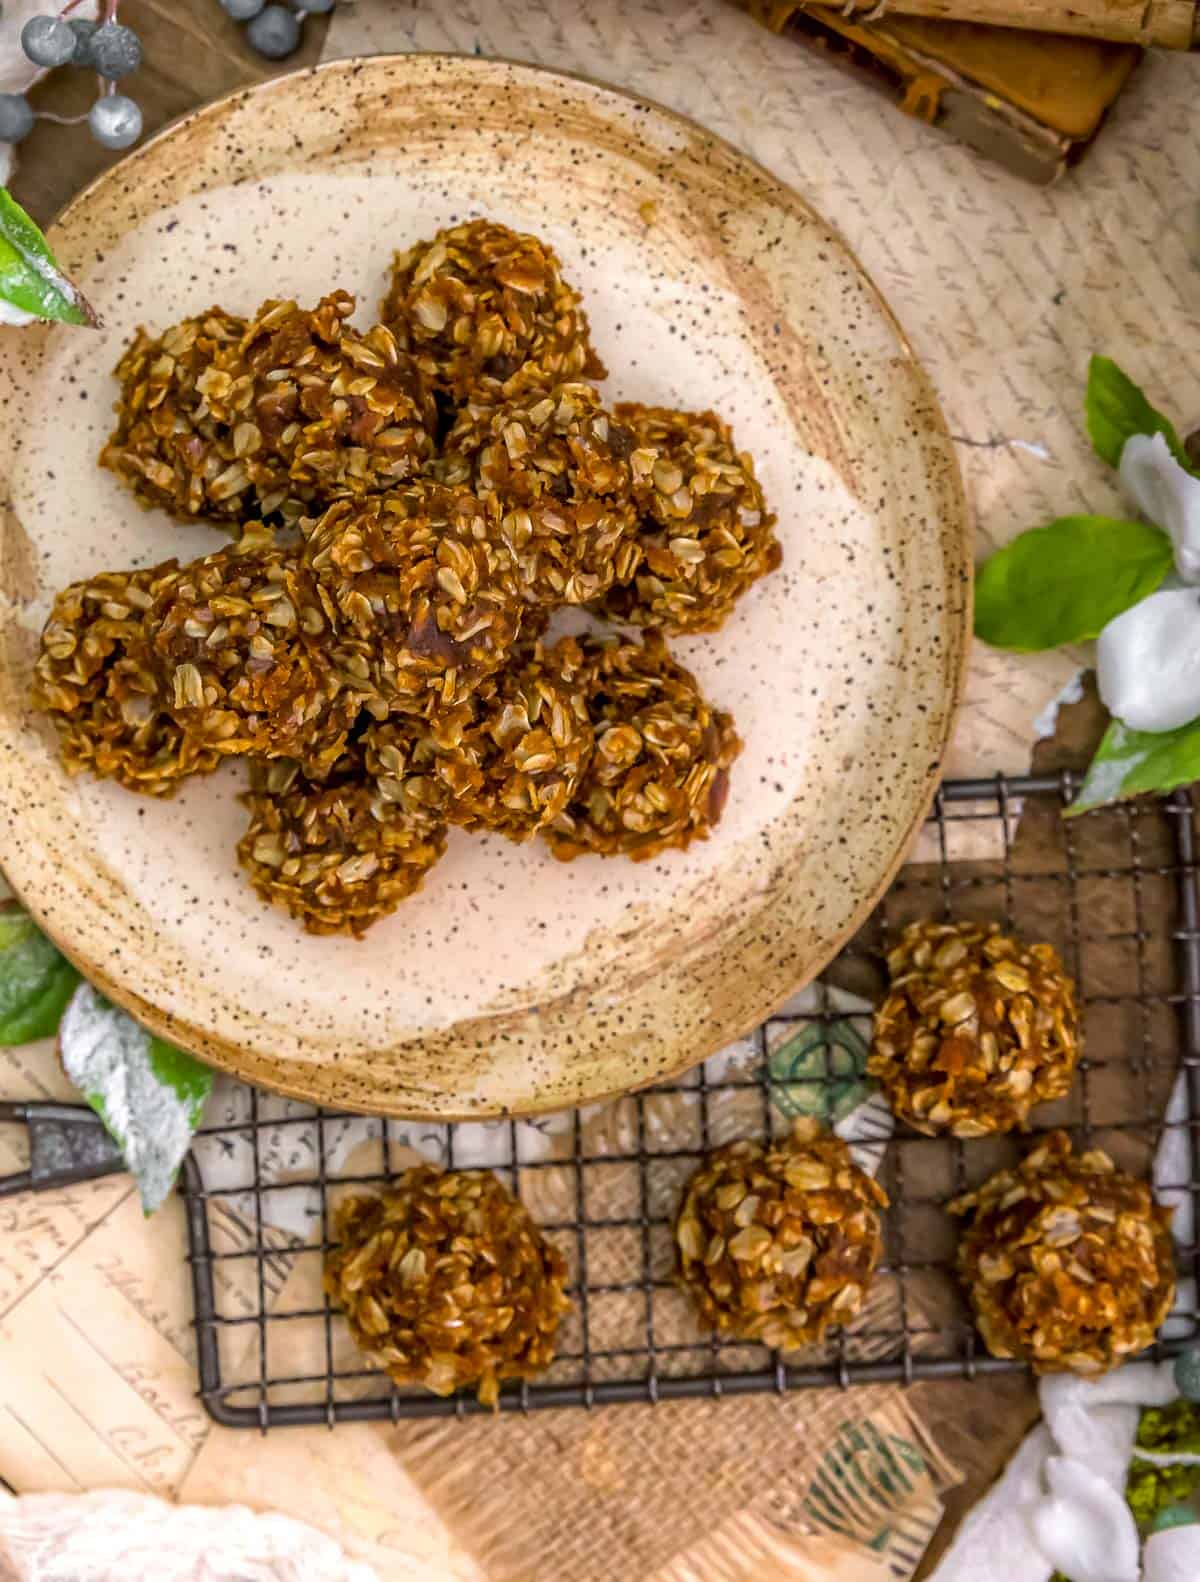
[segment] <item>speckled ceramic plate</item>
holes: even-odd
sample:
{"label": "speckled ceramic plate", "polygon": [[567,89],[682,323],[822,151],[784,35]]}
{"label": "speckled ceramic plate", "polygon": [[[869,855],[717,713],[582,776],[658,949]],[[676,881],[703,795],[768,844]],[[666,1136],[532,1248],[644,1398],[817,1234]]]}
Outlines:
{"label": "speckled ceramic plate", "polygon": [[[467,58],[408,55],[337,63],[238,94],[204,109],[114,167],[69,208],[51,234],[58,255],[106,319],[104,330],[0,330],[3,636],[0,681],[0,788],[4,869],[39,921],[91,978],[152,1028],[250,1080],[331,1105],[441,1117],[536,1111],[612,1094],[686,1068],[752,1026],[820,969],[877,900],[926,811],[951,723],[968,632],[969,566],[960,479],[936,400],[888,310],[840,239],[790,189],[696,125],[610,89],[526,67]],[[223,540],[140,509],[95,459],[111,420],[113,362],[136,324],[160,327],[215,302],[245,314],[269,294],[311,301],[336,284],[356,292],[366,322],[382,292],[391,251],[456,219],[485,214],[548,239],[584,292],[612,397],[719,409],[754,455],[784,541],[784,567],[750,593],[725,631],[673,645],[746,738],[723,821],[712,840],[640,865],[590,858],[560,866],[541,848],[452,834],[449,851],[420,894],[362,941],[311,937],[257,899],[236,869],[242,768],[233,762],[163,804],[61,772],[50,732],[26,705],[32,656],[54,589],[87,573],[209,551]]]}

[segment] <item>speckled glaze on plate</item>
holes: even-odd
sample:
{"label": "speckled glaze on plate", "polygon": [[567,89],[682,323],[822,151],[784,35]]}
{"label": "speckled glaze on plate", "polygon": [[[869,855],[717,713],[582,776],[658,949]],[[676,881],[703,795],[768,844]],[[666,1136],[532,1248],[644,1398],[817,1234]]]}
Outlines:
{"label": "speckled glaze on plate", "polygon": [[[149,1026],[244,1078],[329,1105],[439,1118],[556,1109],[681,1072],[750,1027],[818,971],[866,914],[895,870],[929,803],[951,722],[969,629],[970,569],[961,481],[935,398],[889,312],[840,239],[791,190],[697,125],[611,89],[523,66],[470,58],[410,55],[337,62],[209,105],[114,167],[70,206],[50,235],[58,255],[106,319],[100,333],[52,328],[0,332],[0,451],[5,505],[0,530],[0,792],[5,872],[40,922],[90,977]],[[110,369],[136,324],[160,327],[215,302],[244,314],[269,294],[311,302],[334,285],[355,291],[366,323],[382,294],[391,251],[456,219],[486,214],[548,239],[585,295],[596,342],[611,369],[607,397],[719,409],[754,455],[784,543],[784,567],[753,590],[723,632],[672,644],[745,737],[724,819],[712,840],[640,865],[590,858],[560,866],[544,850],[456,833],[421,894],[361,941],[312,937],[257,899],[236,869],[242,768],[231,763],[162,804],[60,771],[50,730],[27,706],[31,659],[54,590],[87,573],[217,548],[221,534],[143,511],[96,461],[116,392]]]}

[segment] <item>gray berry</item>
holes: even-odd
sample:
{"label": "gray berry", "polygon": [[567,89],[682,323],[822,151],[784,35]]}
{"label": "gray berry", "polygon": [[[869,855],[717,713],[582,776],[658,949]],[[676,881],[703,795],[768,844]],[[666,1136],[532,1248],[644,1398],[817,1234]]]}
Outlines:
{"label": "gray berry", "polygon": [[114,22],[108,22],[101,26],[90,39],[89,51],[91,63],[99,74],[108,80],[115,81],[136,70],[142,62],[142,48],[138,35],[131,29]]}
{"label": "gray berry", "polygon": [[322,14],[332,11],[336,0],[297,0],[298,8],[303,12],[317,14]]}
{"label": "gray berry", "polygon": [[19,94],[0,94],[0,143],[14,144],[23,140],[32,129],[34,120],[33,111],[25,98]]}
{"label": "gray berry", "polygon": [[124,149],[136,142],[141,135],[143,127],[142,111],[133,100],[123,94],[109,94],[97,99],[88,116],[88,123],[94,139],[103,146],[112,149]]}
{"label": "gray berry", "polygon": [[21,32],[21,45],[28,59],[36,65],[49,69],[60,67],[73,59],[75,48],[75,36],[68,22],[56,16],[40,15],[29,18]]}
{"label": "gray berry", "polygon": [[269,4],[247,26],[246,35],[253,48],[261,54],[272,59],[282,59],[293,53],[300,43],[301,28],[298,16],[280,4]]}
{"label": "gray berry", "polygon": [[89,68],[92,64],[91,53],[91,40],[98,30],[99,24],[94,21],[86,19],[70,19],[68,24],[74,36],[75,44],[72,65]]}
{"label": "gray berry", "polygon": [[247,22],[259,15],[264,8],[266,0],[220,0],[221,5],[230,17],[239,22]]}

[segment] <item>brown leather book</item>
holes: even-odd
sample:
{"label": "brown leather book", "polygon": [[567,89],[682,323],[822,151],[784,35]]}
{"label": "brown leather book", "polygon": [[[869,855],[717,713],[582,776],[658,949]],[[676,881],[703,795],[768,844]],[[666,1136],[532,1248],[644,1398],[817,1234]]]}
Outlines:
{"label": "brown leather book", "polygon": [[1039,184],[1051,184],[1085,154],[1143,53],[1138,46],[1094,39],[887,13],[875,20],[793,0],[733,0],[771,29],[821,54],[832,63],[886,93],[904,111],[949,134],[1023,178]]}

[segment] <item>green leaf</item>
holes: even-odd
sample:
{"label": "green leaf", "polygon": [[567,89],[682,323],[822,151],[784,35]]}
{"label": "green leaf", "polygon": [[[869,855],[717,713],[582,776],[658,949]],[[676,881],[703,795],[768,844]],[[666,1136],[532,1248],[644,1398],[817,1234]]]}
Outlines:
{"label": "green leaf", "polygon": [[77,972],[23,910],[13,902],[0,911],[0,1045],[19,1045],[55,1033],[64,1008],[80,979]]}
{"label": "green leaf", "polygon": [[1171,422],[1148,403],[1142,392],[1111,359],[1093,355],[1090,363],[1086,397],[1086,415],[1088,431],[1096,453],[1113,468],[1118,467],[1125,443],[1133,435],[1162,433],[1176,460],[1191,470],[1186,453]]}
{"label": "green leaf", "polygon": [[169,1193],[203,1112],[214,1079],[211,1070],[181,1050],[152,1035],[87,983],[81,983],[72,997],[60,1025],[59,1043],[64,1070],[99,1116],[121,1151],[127,1168],[137,1180],[145,1213],[153,1212]]}
{"label": "green leaf", "polygon": [[977,574],[975,600],[975,630],[977,637],[997,647],[1022,651],[1036,651],[1096,637],[1109,621],[1156,590],[1172,566],[1173,552],[1170,539],[1157,526],[1093,516],[1070,516],[1026,532],[987,560]]}
{"label": "green leaf", "polygon": [[40,319],[56,320],[77,325],[95,326],[98,321],[91,307],[58,267],[42,233],[33,221],[4,188],[0,188],[0,300]]}
{"label": "green leaf", "polygon": [[1114,718],[1093,759],[1077,798],[1067,811],[1068,815],[1075,815],[1096,807],[1150,792],[1164,793],[1200,780],[1200,719],[1166,732],[1145,732],[1133,730]]}

